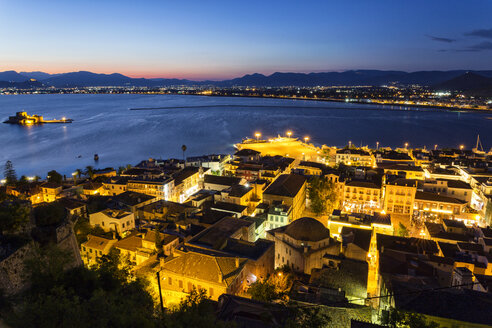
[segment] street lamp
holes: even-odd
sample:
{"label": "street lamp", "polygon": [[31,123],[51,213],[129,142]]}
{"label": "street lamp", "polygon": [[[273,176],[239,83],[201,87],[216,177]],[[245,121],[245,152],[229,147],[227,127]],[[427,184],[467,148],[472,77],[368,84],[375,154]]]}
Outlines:
{"label": "street lamp", "polygon": [[376,142],[377,150],[379,149],[379,141]]}
{"label": "street lamp", "polygon": [[460,150],[462,151],[464,149],[464,145],[460,145]]}
{"label": "street lamp", "polygon": [[308,136],[304,137],[305,144],[306,143],[309,141],[309,137]]}
{"label": "street lamp", "polygon": [[351,141],[349,139],[349,148],[351,148]]}
{"label": "street lamp", "polygon": [[434,150],[437,150],[438,145],[436,143],[434,146]]}
{"label": "street lamp", "polygon": [[291,131],[287,131],[286,133],[289,138],[291,137],[292,133]]}
{"label": "street lamp", "polygon": [[260,139],[258,138],[261,137],[261,133],[257,132],[255,134],[256,140]]}
{"label": "street lamp", "polygon": [[407,142],[403,145],[405,145],[405,149],[407,149],[408,145],[408,142]]}

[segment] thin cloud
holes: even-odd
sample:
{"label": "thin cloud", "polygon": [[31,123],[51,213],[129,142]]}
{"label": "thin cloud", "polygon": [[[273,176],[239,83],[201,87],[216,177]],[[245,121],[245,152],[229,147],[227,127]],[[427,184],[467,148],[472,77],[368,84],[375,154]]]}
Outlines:
{"label": "thin cloud", "polygon": [[492,28],[490,29],[479,29],[468,32],[464,34],[466,36],[479,37],[483,38],[492,39]]}
{"label": "thin cloud", "polygon": [[440,42],[451,43],[456,41],[456,39],[452,39],[448,38],[434,36],[430,35],[425,35],[429,38],[434,41]]}
{"label": "thin cloud", "polygon": [[455,51],[459,52],[475,52],[488,51],[492,50],[492,42],[486,41],[480,43],[467,47],[468,48],[458,49]]}

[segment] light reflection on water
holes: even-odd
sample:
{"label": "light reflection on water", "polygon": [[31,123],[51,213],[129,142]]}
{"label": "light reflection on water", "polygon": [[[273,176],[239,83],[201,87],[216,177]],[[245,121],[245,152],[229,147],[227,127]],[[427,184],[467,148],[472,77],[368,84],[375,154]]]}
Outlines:
{"label": "light reflection on water", "polygon": [[[470,147],[474,145],[478,133],[487,151],[492,145],[492,121],[487,119],[491,113],[465,113],[403,107],[385,107],[374,105],[366,105],[293,100],[162,95],[19,95],[14,96],[0,96],[0,117],[1,121],[21,110],[51,118],[59,118],[63,116],[74,119],[72,124],[52,124],[24,127],[4,124],[0,124],[0,165],[10,158],[19,174],[45,176],[49,170],[55,169],[68,175],[76,169],[91,165],[101,167],[134,164],[146,158],[182,157],[181,144],[187,144],[187,156],[211,153],[232,153],[234,143],[259,130],[266,139],[291,129],[297,137],[308,135],[313,143],[343,146],[350,140],[356,145],[374,145],[378,140],[381,146],[401,146],[408,141],[411,147],[426,145],[430,149],[434,145],[454,147],[463,144]],[[133,111],[128,108],[167,107],[163,109]],[[95,153],[101,158],[97,164],[92,160]]]}

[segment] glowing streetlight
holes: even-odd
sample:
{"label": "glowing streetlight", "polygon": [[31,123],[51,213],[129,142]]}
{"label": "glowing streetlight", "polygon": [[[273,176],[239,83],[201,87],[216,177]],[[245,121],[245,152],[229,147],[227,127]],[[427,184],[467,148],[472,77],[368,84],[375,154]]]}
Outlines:
{"label": "glowing streetlight", "polygon": [[351,142],[349,139],[349,148],[350,148],[352,143]]}
{"label": "glowing streetlight", "polygon": [[255,136],[258,141],[259,137],[261,137],[261,133],[260,132],[256,132],[255,135]]}
{"label": "glowing streetlight", "polygon": [[304,137],[305,144],[306,143],[308,142],[310,138],[308,136]]}
{"label": "glowing streetlight", "polygon": [[438,145],[436,143],[434,146],[434,150],[437,150]]}
{"label": "glowing streetlight", "polygon": [[408,143],[407,141],[404,145],[405,147],[405,149],[407,149],[409,144]]}
{"label": "glowing streetlight", "polygon": [[292,133],[291,131],[287,131],[286,133],[289,138],[291,137]]}
{"label": "glowing streetlight", "polygon": [[377,150],[379,149],[379,141],[376,142]]}
{"label": "glowing streetlight", "polygon": [[464,149],[464,145],[460,145],[460,150],[462,151]]}

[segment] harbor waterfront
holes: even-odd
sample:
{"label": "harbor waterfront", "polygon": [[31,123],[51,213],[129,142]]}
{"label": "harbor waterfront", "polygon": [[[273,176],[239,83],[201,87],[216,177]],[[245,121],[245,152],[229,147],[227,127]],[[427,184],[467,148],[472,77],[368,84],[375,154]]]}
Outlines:
{"label": "harbor waterfront", "polygon": [[[0,120],[4,121],[14,112],[25,111],[47,117],[71,117],[75,122],[67,125],[61,124],[30,126],[0,125],[0,137],[2,141],[1,162],[11,160],[19,174],[45,176],[49,170],[54,169],[69,175],[76,169],[90,165],[101,168],[120,165],[133,164],[135,158],[182,158],[181,145],[187,145],[186,156],[199,155],[209,153],[233,153],[235,143],[248,136],[253,138],[256,131],[262,132],[264,138],[272,138],[289,130],[299,139],[309,136],[309,143],[319,146],[323,144],[342,147],[348,144],[376,146],[402,147],[406,142],[412,147],[457,147],[463,144],[467,149],[474,146],[478,133],[487,152],[492,142],[492,120],[488,119],[492,114],[485,112],[454,112],[438,109],[428,109],[407,107],[320,102],[296,100],[187,96],[171,95],[120,95],[21,95],[0,97]],[[131,108],[153,108],[150,110],[132,111]],[[94,162],[94,154],[98,154],[100,161]]]}

